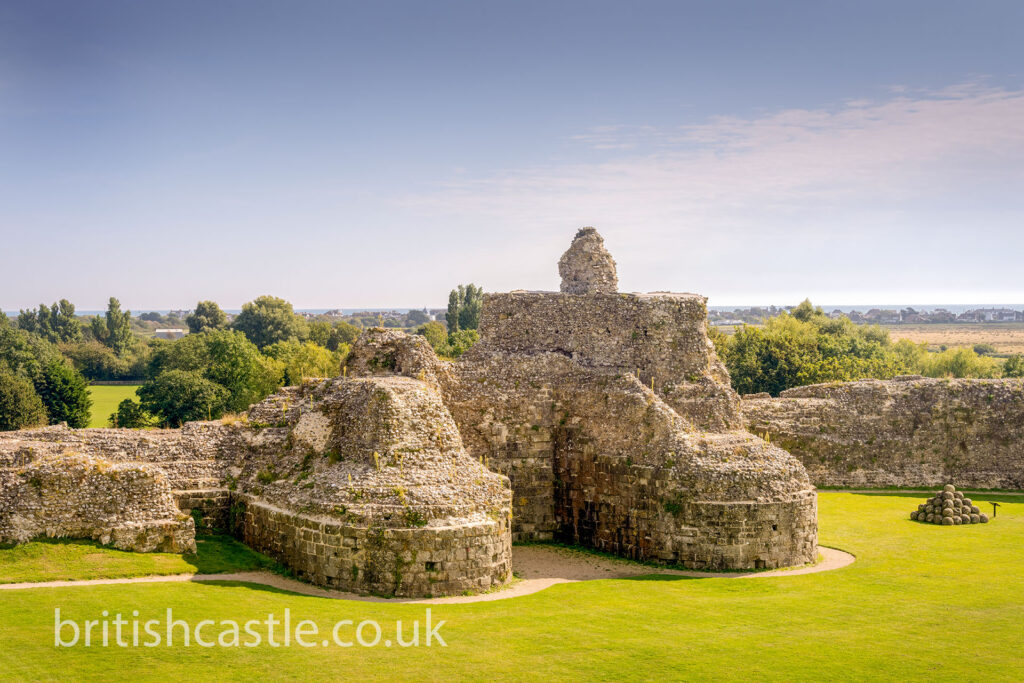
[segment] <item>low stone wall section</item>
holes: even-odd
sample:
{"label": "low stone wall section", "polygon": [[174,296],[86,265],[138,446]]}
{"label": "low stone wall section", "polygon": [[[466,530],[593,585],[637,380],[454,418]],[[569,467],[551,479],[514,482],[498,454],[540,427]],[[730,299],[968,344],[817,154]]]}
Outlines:
{"label": "low stone wall section", "polygon": [[236,497],[231,514],[236,533],[247,545],[280,561],[294,571],[299,578],[315,584],[353,592],[395,596],[427,596],[456,594],[466,591],[481,591],[503,582],[511,573],[511,548],[510,535],[503,519],[480,519],[456,526],[412,528],[397,528],[350,526],[333,519],[308,516],[267,505],[253,497],[242,494]]}

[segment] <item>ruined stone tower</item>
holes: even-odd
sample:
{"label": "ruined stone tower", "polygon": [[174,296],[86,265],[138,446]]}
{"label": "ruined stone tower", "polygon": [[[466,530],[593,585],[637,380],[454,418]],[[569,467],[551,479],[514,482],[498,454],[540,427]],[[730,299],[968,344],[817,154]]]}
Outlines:
{"label": "ruined stone tower", "polygon": [[618,282],[615,262],[605,248],[603,239],[593,227],[586,227],[579,230],[569,248],[562,256],[558,264],[561,277],[561,291],[568,294],[613,293],[617,292]]}
{"label": "ruined stone tower", "polygon": [[705,298],[696,294],[618,294],[615,264],[595,229],[583,228],[559,262],[563,291],[491,293],[484,296],[478,344],[456,362],[440,361],[424,338],[378,328],[366,331],[352,348],[343,376],[285,388],[250,409],[247,421],[191,423],[179,430],[42,429],[0,434],[0,542],[21,542],[40,534],[95,538],[128,550],[192,549],[196,525],[229,531],[251,546],[280,560],[307,581],[351,590],[409,596],[444,595],[489,588],[508,579],[512,538],[566,541],[637,559],[713,570],[792,566],[814,561],[817,551],[816,495],[803,466],[788,453],[743,430],[738,399],[707,335]]}

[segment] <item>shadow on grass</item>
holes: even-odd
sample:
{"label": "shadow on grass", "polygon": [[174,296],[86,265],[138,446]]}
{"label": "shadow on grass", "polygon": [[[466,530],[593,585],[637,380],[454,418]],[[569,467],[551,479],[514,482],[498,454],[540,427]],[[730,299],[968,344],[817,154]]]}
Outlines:
{"label": "shadow on grass", "polygon": [[190,582],[200,585],[208,585],[220,587],[230,587],[245,588],[250,590],[281,595],[311,597],[303,593],[278,587],[266,585],[266,584],[242,581],[208,579],[204,580],[193,580]]}
{"label": "shadow on grass", "polygon": [[4,557],[0,558],[0,566],[37,567],[47,578],[41,579],[26,578],[26,580],[56,580],[80,578],[104,578],[155,573],[161,574],[182,573],[216,574],[231,572],[262,570],[285,574],[284,568],[278,563],[228,536],[216,535],[202,535],[196,537],[197,553],[179,555],[172,553],[142,553],[114,548],[90,539],[58,538],[39,537],[25,544],[1,544],[0,550],[4,551]]}
{"label": "shadow on grass", "polygon": [[670,574],[657,573],[653,574],[648,574],[626,577],[620,577],[615,580],[657,582],[688,580],[703,580],[715,578],[721,578],[711,574],[707,576],[688,575]]}
{"label": "shadow on grass", "polygon": [[194,567],[196,573],[211,574],[244,571],[264,570],[282,573],[283,567],[270,558],[255,551],[231,537],[223,535],[210,535],[208,536],[197,536],[197,553],[182,556],[187,563]]}

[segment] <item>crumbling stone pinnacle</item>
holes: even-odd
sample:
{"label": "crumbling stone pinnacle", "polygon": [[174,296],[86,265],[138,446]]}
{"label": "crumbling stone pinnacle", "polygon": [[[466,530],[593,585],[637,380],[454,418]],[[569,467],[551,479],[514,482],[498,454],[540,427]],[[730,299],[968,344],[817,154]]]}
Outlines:
{"label": "crumbling stone pinnacle", "polygon": [[574,294],[601,293],[616,293],[618,286],[616,265],[609,252],[605,249],[603,239],[594,227],[584,227],[578,231],[571,245],[559,260],[559,272],[562,278],[560,292]]}

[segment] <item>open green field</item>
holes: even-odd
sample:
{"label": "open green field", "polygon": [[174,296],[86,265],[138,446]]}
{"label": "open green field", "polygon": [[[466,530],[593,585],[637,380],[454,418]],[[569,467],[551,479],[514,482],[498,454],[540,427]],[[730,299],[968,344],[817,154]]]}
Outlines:
{"label": "open green field", "polygon": [[109,416],[116,411],[121,401],[126,398],[136,399],[136,390],[140,385],[89,385],[89,391],[93,402],[89,427],[108,427]]}
{"label": "open green field", "polygon": [[856,554],[855,564],[830,572],[778,578],[687,578],[659,576],[558,585],[529,596],[491,602],[431,606],[433,622],[440,620],[447,647],[327,647],[189,648],[54,647],[54,609],[60,607],[62,618],[99,620],[103,611],[163,619],[166,609],[188,622],[262,619],[290,608],[292,624],[310,618],[327,634],[335,621],[374,619],[393,637],[396,620],[424,620],[424,605],[358,602],[298,596],[262,587],[218,584],[144,584],[0,591],[0,678],[27,680],[67,677],[90,680],[117,677],[145,680],[489,680],[684,679],[697,680],[915,680],[1018,681],[1024,674],[1024,497],[981,494],[974,500],[1003,502],[996,520],[986,525],[944,527],[913,523],[907,516],[924,497],[919,493],[820,493],[820,541]]}
{"label": "open green field", "polygon": [[269,569],[276,566],[273,561],[226,536],[199,536],[197,540],[197,553],[193,555],[180,555],[168,553],[138,553],[124,552],[101,546],[97,542],[43,539],[15,547],[0,546],[0,584],[22,582],[74,580],[194,573],[215,573]]}

